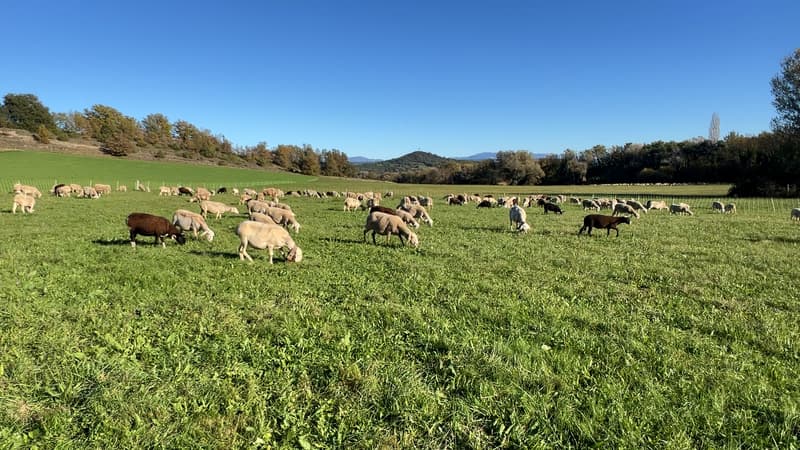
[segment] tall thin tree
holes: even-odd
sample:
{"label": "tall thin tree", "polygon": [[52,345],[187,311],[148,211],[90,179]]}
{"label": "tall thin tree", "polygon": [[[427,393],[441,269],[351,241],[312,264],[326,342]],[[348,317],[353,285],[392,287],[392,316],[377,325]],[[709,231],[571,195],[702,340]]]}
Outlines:
{"label": "tall thin tree", "polygon": [[720,139],[720,121],[719,116],[715,111],[712,115],[711,122],[709,128],[709,140],[714,143],[718,142]]}

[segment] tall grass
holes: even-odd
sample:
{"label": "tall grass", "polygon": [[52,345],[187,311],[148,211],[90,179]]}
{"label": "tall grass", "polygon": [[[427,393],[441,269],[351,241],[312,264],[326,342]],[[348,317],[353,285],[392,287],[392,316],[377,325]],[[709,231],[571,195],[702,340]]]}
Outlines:
{"label": "tall grass", "polygon": [[[255,263],[239,262],[234,231],[242,216],[208,220],[217,235],[213,243],[191,239],[185,246],[154,247],[151,238],[141,238],[135,251],[128,243],[124,218],[132,210],[169,216],[176,208],[197,208],[180,198],[129,191],[94,200],[43,196],[32,215],[10,214],[11,194],[0,194],[0,442],[10,448],[94,447],[293,448],[688,448],[707,447],[792,448],[800,445],[800,354],[798,274],[793,268],[799,244],[798,224],[788,219],[790,202],[738,199],[736,216],[711,213],[709,198],[684,197],[697,211],[693,218],[654,212],[621,227],[620,238],[576,236],[584,211],[570,204],[562,217],[529,208],[530,233],[518,236],[508,229],[508,210],[436,205],[431,212],[436,226],[419,228],[420,249],[363,242],[364,212],[346,213],[339,199],[287,198],[303,227],[295,237],[305,256],[302,264],[268,263],[264,251],[251,250]],[[336,190],[351,180],[318,180],[296,186]],[[393,186],[399,190],[443,194],[453,187]],[[232,194],[215,198],[235,205]],[[352,184],[388,188],[385,183]],[[481,193],[499,188],[477,187]]]}

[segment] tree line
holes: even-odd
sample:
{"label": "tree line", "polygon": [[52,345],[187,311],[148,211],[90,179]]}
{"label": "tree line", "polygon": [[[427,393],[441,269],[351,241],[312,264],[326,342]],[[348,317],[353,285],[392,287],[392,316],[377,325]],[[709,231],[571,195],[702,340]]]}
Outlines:
{"label": "tree line", "polygon": [[[797,179],[800,172],[800,48],[782,60],[781,71],[770,81],[777,115],[771,122],[771,130],[755,136],[745,136],[732,132],[721,140],[697,138],[679,142],[630,143],[608,147],[600,145],[578,152],[570,149],[537,160],[525,150],[499,151],[494,159],[477,162],[445,160],[431,167],[400,170],[362,171],[358,176],[408,183],[461,184],[508,184],[512,185],[610,183],[732,183],[731,194],[743,196],[800,196]],[[96,105],[82,112],[52,113],[33,94],[6,94],[0,109],[0,127],[27,129],[41,142],[47,143],[50,139],[89,138],[100,142],[103,151],[115,156],[125,156],[148,148],[157,157],[163,157],[166,149],[188,159],[216,159],[220,162],[249,163],[264,166],[272,164],[287,170],[310,175],[354,176],[357,172],[344,153],[338,150],[319,150],[307,145],[279,145],[271,149],[263,142],[251,147],[236,147],[226,138],[182,120],[171,122],[162,114],[151,114],[139,121],[105,105]]]}
{"label": "tree line", "polygon": [[250,163],[265,167],[273,164],[286,170],[311,175],[352,176],[355,172],[346,155],[338,150],[320,150],[307,145],[279,145],[271,149],[264,142],[253,146],[237,147],[224,136],[201,128],[184,120],[172,122],[162,113],[149,114],[140,121],[106,105],[95,105],[81,112],[53,113],[34,94],[21,94],[7,93],[0,108],[0,127],[29,130],[37,140],[47,145],[52,139],[65,140],[76,138],[92,139],[98,142],[102,151],[113,156],[129,156],[141,151],[147,151],[157,158],[165,158],[168,152],[185,159],[200,160],[215,160],[220,164],[243,165]]}

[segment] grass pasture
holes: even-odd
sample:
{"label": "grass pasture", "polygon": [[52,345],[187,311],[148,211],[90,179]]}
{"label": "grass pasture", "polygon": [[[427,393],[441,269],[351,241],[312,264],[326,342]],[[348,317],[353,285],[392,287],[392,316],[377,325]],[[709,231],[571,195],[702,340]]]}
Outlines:
{"label": "grass pasture", "polygon": [[[95,200],[43,196],[32,215],[10,214],[11,193],[0,197],[0,447],[186,448],[797,448],[800,435],[800,303],[796,259],[800,241],[800,225],[788,219],[793,200],[737,199],[737,215],[713,214],[709,204],[725,192],[719,187],[662,187],[660,198],[684,200],[695,208],[693,218],[653,212],[620,228],[620,238],[576,236],[585,212],[569,204],[563,217],[528,208],[529,234],[517,235],[508,230],[508,210],[445,206],[440,199],[431,212],[435,226],[419,228],[420,249],[362,242],[363,212],[343,213],[341,199],[286,198],[303,226],[295,240],[305,253],[300,264],[267,263],[267,251],[250,250],[254,264],[239,261],[234,230],[242,217],[208,218],[217,235],[212,243],[189,238],[183,247],[169,241],[165,249],[140,236],[136,251],[127,243],[126,214],[137,210],[168,216],[177,208],[198,209],[182,198],[139,192],[117,193]],[[210,183],[274,185],[287,189],[367,189],[442,194],[453,186],[406,186],[235,170],[221,173]],[[0,165],[0,184],[35,178],[42,171]],[[147,179],[122,162],[101,172],[122,179]],[[163,169],[164,183],[202,184],[203,172],[167,178],[172,169]],[[460,191],[501,192],[499,187],[456,188]],[[235,205],[232,194],[215,198]],[[635,191],[643,187],[597,187]],[[53,180],[40,176],[46,190]]]}

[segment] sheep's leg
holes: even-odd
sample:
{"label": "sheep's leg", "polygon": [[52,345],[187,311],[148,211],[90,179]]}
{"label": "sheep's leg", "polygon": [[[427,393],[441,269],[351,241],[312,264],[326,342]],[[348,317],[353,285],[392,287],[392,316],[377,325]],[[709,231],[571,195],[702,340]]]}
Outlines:
{"label": "sheep's leg", "polygon": [[586,228],[587,228],[586,226],[582,226],[579,231],[578,233],[579,237]]}
{"label": "sheep's leg", "polygon": [[273,246],[269,246],[268,248],[269,254],[269,263],[272,264],[273,264],[273,260],[274,252]]}
{"label": "sheep's leg", "polygon": [[376,245],[377,245],[375,236],[376,234],[377,233],[373,230],[372,232],[372,236],[373,244]]}
{"label": "sheep's leg", "polygon": [[614,227],[614,228],[616,232],[616,237],[620,236],[619,235],[619,231],[618,228]]}

